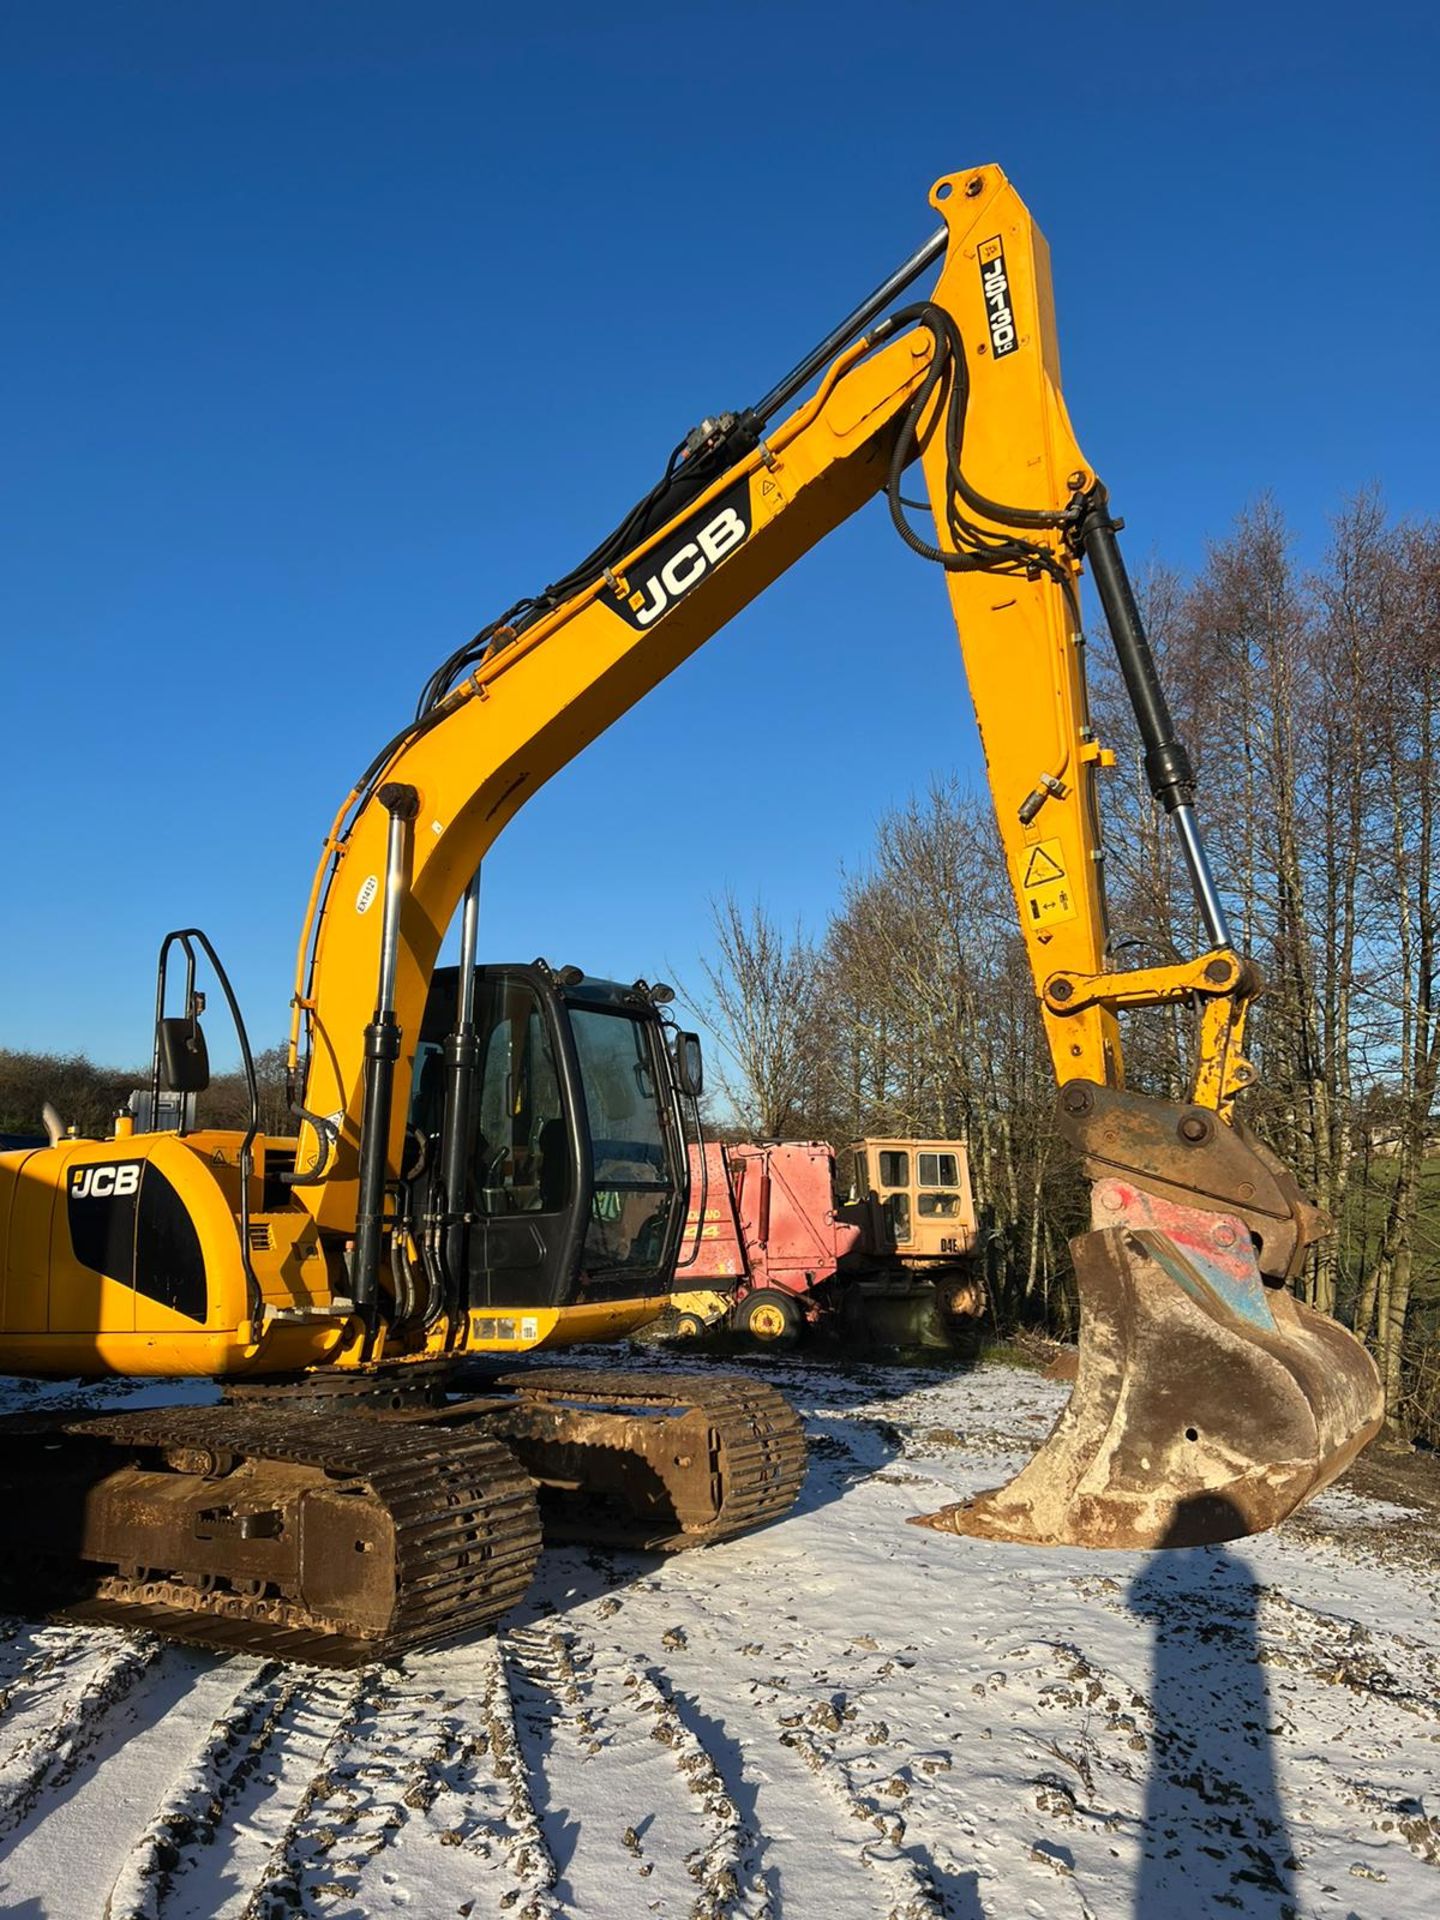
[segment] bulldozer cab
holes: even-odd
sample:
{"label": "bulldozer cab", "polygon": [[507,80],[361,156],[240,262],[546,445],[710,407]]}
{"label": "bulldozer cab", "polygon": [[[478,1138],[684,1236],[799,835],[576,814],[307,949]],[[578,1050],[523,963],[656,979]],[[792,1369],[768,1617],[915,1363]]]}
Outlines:
{"label": "bulldozer cab", "polygon": [[869,1138],[852,1146],[854,1194],[858,1200],[871,1199],[892,1252],[907,1260],[952,1262],[972,1251],[977,1233],[966,1142],[962,1140],[921,1140],[901,1138]]}

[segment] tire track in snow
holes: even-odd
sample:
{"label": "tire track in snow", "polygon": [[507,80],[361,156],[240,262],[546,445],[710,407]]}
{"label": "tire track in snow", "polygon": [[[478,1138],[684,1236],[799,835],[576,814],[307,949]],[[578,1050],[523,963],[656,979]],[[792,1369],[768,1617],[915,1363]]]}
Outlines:
{"label": "tire track in snow", "polygon": [[453,1902],[456,1909],[513,1912],[519,1920],[543,1920],[562,1911],[550,1898],[556,1870],[541,1831],[514,1728],[506,1666],[495,1642],[455,1650],[380,1676],[358,1713],[346,1744],[329,1769],[324,1799],[315,1803],[316,1824],[301,1853],[295,1884],[305,1910],[323,1911],[328,1901],[344,1901],[347,1914],[423,1899],[426,1910]]}
{"label": "tire track in snow", "polygon": [[[791,1775],[807,1780],[827,1811],[815,1815],[815,1825],[830,1825],[832,1873],[846,1857],[870,1875],[867,1912],[882,1920],[935,1920],[935,1916],[975,1912],[970,1869],[957,1860],[947,1866],[957,1823],[948,1810],[930,1813],[912,1798],[910,1772],[922,1768],[927,1776],[951,1769],[951,1760],[926,1745],[896,1762],[890,1756],[890,1728],[881,1719],[863,1723],[854,1697],[885,1678],[895,1665],[874,1648],[877,1673],[868,1679],[850,1674],[834,1685],[824,1673],[786,1659],[788,1671],[759,1678],[749,1688],[748,1705],[754,1724],[734,1736],[742,1751],[773,1771],[776,1749],[798,1762]],[[733,1644],[733,1617],[715,1609],[706,1591],[686,1596],[720,1644]],[[730,1696],[719,1711],[722,1723],[733,1728],[740,1702]],[[878,1883],[888,1904],[882,1909],[873,1905]],[[766,1650],[757,1642],[743,1649],[756,1659]],[[871,1835],[855,1837],[862,1824]]]}
{"label": "tire track in snow", "polygon": [[[325,1791],[312,1800],[313,1822],[294,1849],[294,1879],[305,1911],[328,1899],[345,1898],[355,1902],[372,1861],[384,1853],[414,1811],[426,1811],[440,1792],[447,1768],[455,1763],[462,1743],[456,1718],[443,1710],[443,1696],[434,1690],[408,1690],[394,1674],[376,1675],[367,1696],[359,1703],[347,1736],[326,1770]],[[388,1874],[384,1891],[399,1878]]]}
{"label": "tire track in snow", "polygon": [[[6,1674],[7,1678],[4,1684],[8,1684],[8,1676],[12,1675],[27,1657],[23,1636],[34,1624],[20,1616],[0,1615],[0,1671]],[[20,1643],[18,1652],[11,1658],[17,1642]]]}
{"label": "tire track in snow", "polygon": [[[23,1705],[27,1690],[37,1688],[59,1665],[77,1663],[85,1657],[86,1641],[72,1630],[58,1627],[36,1628],[33,1622],[15,1620],[6,1622],[5,1630],[0,1635],[0,1723],[7,1722],[13,1704],[19,1699]],[[8,1730],[0,1724],[0,1738]]]}
{"label": "tire track in snow", "polygon": [[[541,1625],[516,1629],[508,1639],[518,1670],[520,1719],[534,1755],[531,1766],[545,1779],[547,1802],[542,1815],[560,1850],[556,1893],[582,1901],[598,1888],[637,1881],[626,1897],[652,1911],[695,1920],[772,1920],[772,1902],[758,1866],[763,1844],[705,1740],[702,1724],[675,1695],[663,1673],[645,1656],[612,1646],[602,1652],[575,1633]],[[566,1843],[583,1833],[583,1875],[570,1887]]]}
{"label": "tire track in snow", "polygon": [[886,1894],[885,1920],[931,1920],[950,1911],[943,1888],[927,1859],[906,1844],[906,1817],[892,1805],[887,1807],[841,1753],[820,1707],[807,1713],[776,1715],[773,1725],[779,1744],[791,1748],[825,1795],[848,1820],[870,1826],[876,1837],[859,1843],[858,1858],[875,1873]]}
{"label": "tire track in snow", "polygon": [[324,1696],[309,1737],[320,1744],[313,1771],[290,1812],[241,1911],[241,1920],[280,1920],[301,1907],[299,1851],[311,1837],[307,1830],[311,1812],[331,1792],[330,1760],[342,1750],[360,1710],[367,1678],[365,1671],[338,1680],[321,1682],[315,1694]]}
{"label": "tire track in snow", "polygon": [[613,1817],[603,1823],[590,1811],[596,1788],[586,1775],[591,1761],[617,1743],[607,1701],[596,1694],[590,1647],[581,1648],[577,1667],[578,1636],[544,1623],[512,1629],[501,1641],[512,1681],[508,1696],[516,1764],[523,1767],[527,1747],[529,1770],[542,1789],[536,1829],[545,1840],[551,1865],[550,1887],[561,1902],[575,1895],[567,1877],[570,1856],[584,1828],[588,1854],[600,1856],[607,1847],[619,1868],[623,1850],[633,1855],[635,1872],[648,1880],[655,1864],[641,1861],[637,1829],[628,1828],[616,1848]]}
{"label": "tire track in snow", "polygon": [[558,1869],[547,1840],[516,1721],[512,1693],[518,1662],[494,1638],[409,1656],[399,1670],[388,1673],[362,1713],[346,1752],[332,1769],[332,1791],[321,1814],[326,1829],[299,1884],[307,1911],[327,1912],[332,1901],[345,1917],[413,1904],[417,1912],[505,1916],[505,1920],[562,1920],[567,1908],[557,1894]]}
{"label": "tire track in snow", "polygon": [[[766,1920],[781,1913],[781,1875],[825,1884],[830,1914],[866,1920],[932,1920],[939,1914],[974,1915],[974,1902],[949,1898],[958,1881],[944,1868],[930,1864],[922,1847],[904,1846],[905,1821],[894,1806],[866,1789],[827,1734],[826,1721],[842,1726],[826,1698],[814,1697],[811,1717],[784,1712],[795,1696],[787,1693],[765,1701],[767,1689],[789,1686],[779,1677],[729,1692],[713,1712],[706,1698],[717,1664],[706,1659],[707,1627],[733,1649],[734,1616],[716,1613],[693,1589],[685,1595],[693,1641],[682,1631],[665,1634],[666,1670],[613,1645],[600,1654],[593,1647],[577,1665],[614,1691],[617,1678],[631,1707],[650,1719],[692,1794],[706,1804],[708,1839],[689,1856],[700,1881],[699,1898],[678,1909],[690,1920]],[[601,1731],[616,1714],[608,1701],[590,1713]],[[873,1828],[874,1838],[856,1836],[857,1821]],[[752,1643],[743,1650],[753,1658],[764,1650]]]}
{"label": "tire track in snow", "polygon": [[559,1920],[565,1911],[552,1894],[557,1882],[557,1867],[538,1816],[517,1728],[510,1665],[500,1640],[491,1643],[483,1710],[492,1766],[507,1790],[510,1837],[507,1847],[508,1863],[528,1898],[520,1920]]}

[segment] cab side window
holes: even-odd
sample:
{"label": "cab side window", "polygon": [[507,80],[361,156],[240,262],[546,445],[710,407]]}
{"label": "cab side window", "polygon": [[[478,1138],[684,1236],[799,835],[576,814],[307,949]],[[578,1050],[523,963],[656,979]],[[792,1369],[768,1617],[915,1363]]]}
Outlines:
{"label": "cab side window", "polygon": [[907,1187],[909,1183],[909,1156],[907,1152],[894,1150],[882,1150],[879,1154],[879,1185],[883,1188]]}

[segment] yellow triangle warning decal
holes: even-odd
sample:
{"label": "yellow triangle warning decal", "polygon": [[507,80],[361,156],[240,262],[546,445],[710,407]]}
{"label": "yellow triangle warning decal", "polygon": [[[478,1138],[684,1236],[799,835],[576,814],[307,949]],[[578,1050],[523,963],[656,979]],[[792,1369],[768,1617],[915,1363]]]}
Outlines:
{"label": "yellow triangle warning decal", "polygon": [[1054,837],[1023,848],[1024,863],[1021,869],[1022,908],[1027,925],[1034,931],[1077,918],[1078,910],[1066,872],[1066,852],[1060,838]]}
{"label": "yellow triangle warning decal", "polygon": [[[1040,887],[1065,879],[1064,867],[1046,849],[1046,845],[1037,845],[1032,849],[1024,872],[1023,885],[1027,889]],[[1052,846],[1059,844],[1051,841]]]}
{"label": "yellow triangle warning decal", "polygon": [[762,497],[776,490],[775,483],[767,477],[762,483],[761,492]]}

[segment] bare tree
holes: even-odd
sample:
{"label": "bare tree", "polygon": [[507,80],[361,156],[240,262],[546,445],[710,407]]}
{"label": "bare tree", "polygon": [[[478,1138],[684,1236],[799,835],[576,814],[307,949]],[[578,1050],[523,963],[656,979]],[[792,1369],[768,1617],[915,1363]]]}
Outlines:
{"label": "bare tree", "polygon": [[42,1111],[47,1101],[54,1105],[64,1121],[84,1136],[97,1137],[109,1133],[115,1114],[136,1086],[148,1081],[148,1069],[121,1069],[98,1067],[82,1055],[0,1049],[0,1133],[37,1136],[43,1132]]}
{"label": "bare tree", "polygon": [[777,1139],[805,1130],[814,1111],[817,1077],[815,1038],[817,1003],[817,955],[798,925],[788,936],[757,901],[748,911],[729,893],[711,905],[716,943],[716,960],[701,959],[711,998],[705,1014],[729,1065],[720,1069],[720,1080],[742,1123],[760,1138]]}
{"label": "bare tree", "polygon": [[[1386,948],[1373,989],[1391,1008],[1399,1034],[1387,1071],[1395,1131],[1394,1176],[1380,1240],[1361,1292],[1363,1323],[1374,1313],[1377,1353],[1392,1421],[1402,1422],[1407,1325],[1417,1276],[1417,1239],[1426,1156],[1434,1142],[1440,1061],[1440,870],[1440,542],[1440,526],[1405,530],[1393,540],[1397,615],[1375,638],[1369,665],[1373,755],[1381,778],[1384,831],[1374,842],[1369,905]],[[1440,1248],[1426,1248],[1431,1282],[1440,1272]]]}
{"label": "bare tree", "polygon": [[[1268,499],[1244,512],[1189,585],[1158,565],[1145,584],[1146,615],[1180,727],[1197,757],[1203,815],[1238,943],[1256,958],[1268,983],[1249,1030],[1261,1080],[1246,1108],[1336,1223],[1301,1282],[1316,1305],[1349,1318],[1377,1350],[1392,1421],[1435,1438],[1440,1414],[1440,1010],[1440,529],[1395,527],[1372,492],[1344,505],[1319,568],[1301,573],[1283,517]],[[978,1194],[991,1219],[992,1293],[1007,1318],[1066,1312],[1062,1246],[1081,1221],[1081,1188],[1052,1131],[1053,1078],[989,805],[951,785],[941,785],[879,821],[870,860],[847,881],[818,951],[729,903],[717,916],[725,1007],[749,1114],[775,1132],[804,1120],[841,1138],[876,1132],[968,1135]],[[1113,958],[1121,967],[1196,953],[1204,942],[1186,877],[1142,776],[1132,721],[1114,665],[1097,646],[1091,667],[1094,718],[1120,764],[1102,797]],[[1187,1087],[1194,1025],[1181,1008],[1126,1021],[1129,1081],[1175,1096]]]}
{"label": "bare tree", "polygon": [[[288,1136],[295,1131],[296,1122],[289,1109],[286,1070],[287,1049],[284,1042],[254,1054],[260,1122],[263,1131],[270,1137]],[[243,1129],[248,1125],[249,1109],[248,1092],[243,1074],[237,1071],[216,1076],[205,1093],[199,1097],[199,1117],[202,1124],[209,1127]]]}
{"label": "bare tree", "polygon": [[992,1297],[1004,1319],[1042,1311],[1049,1302],[1053,1276],[1043,1251],[1055,1238],[1050,1221],[1068,1217],[1077,1184],[1066,1172],[1052,1124],[1053,1084],[1033,985],[1015,920],[1012,895],[990,805],[952,783],[938,783],[925,795],[881,819],[870,867],[847,883],[823,949],[832,1103],[846,1118],[848,1132],[967,1138],[989,1260]]}
{"label": "bare tree", "polygon": [[[1350,501],[1334,519],[1331,548],[1313,590],[1318,609],[1312,657],[1322,713],[1317,742],[1320,759],[1319,812],[1320,943],[1324,961],[1321,983],[1321,1071],[1329,1098],[1316,1139],[1316,1198],[1337,1221],[1344,1213],[1354,1151],[1357,1092],[1354,1024],[1358,1001],[1363,1008],[1363,984],[1356,974],[1362,939],[1361,893],[1367,845],[1377,797],[1377,777],[1371,746],[1373,695],[1368,665],[1374,637],[1389,629],[1396,601],[1395,555],[1379,497],[1372,491]],[[1315,1260],[1313,1301],[1324,1312],[1337,1310],[1343,1241],[1337,1232],[1321,1243]]]}
{"label": "bare tree", "polygon": [[[112,1069],[96,1066],[83,1056],[0,1049],[0,1132],[38,1136],[42,1131],[42,1108],[47,1101],[53,1104],[65,1122],[87,1137],[105,1137],[111,1133],[116,1113],[126,1105],[132,1092],[150,1084],[151,1066]],[[282,1044],[255,1055],[261,1126],[271,1137],[290,1134],[295,1124],[288,1107],[285,1069],[286,1047]],[[239,1071],[217,1074],[198,1100],[198,1120],[203,1126],[242,1129],[248,1124],[248,1097],[243,1076]]]}

